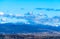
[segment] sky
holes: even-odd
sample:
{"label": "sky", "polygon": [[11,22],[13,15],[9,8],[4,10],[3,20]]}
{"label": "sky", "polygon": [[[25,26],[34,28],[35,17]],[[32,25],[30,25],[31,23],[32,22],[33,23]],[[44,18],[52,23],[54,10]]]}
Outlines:
{"label": "sky", "polygon": [[[35,15],[37,11],[35,8],[47,8],[60,9],[60,0],[0,0],[0,12],[8,13],[9,15],[9,13],[18,14],[23,14],[29,12],[33,12]],[[60,15],[60,11],[51,11],[41,10],[42,13],[43,11],[43,13],[48,15],[50,17],[57,16],[55,15],[59,16]],[[39,12],[40,14],[40,11]]]}

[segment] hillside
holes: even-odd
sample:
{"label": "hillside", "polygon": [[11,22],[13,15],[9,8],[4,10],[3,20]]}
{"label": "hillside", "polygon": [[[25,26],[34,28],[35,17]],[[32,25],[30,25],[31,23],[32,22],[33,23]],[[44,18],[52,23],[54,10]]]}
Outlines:
{"label": "hillside", "polygon": [[56,32],[60,32],[60,27],[56,27],[47,25],[36,24],[36,25],[24,24],[18,24],[20,23],[14,24],[10,23],[6,23],[4,24],[0,24],[0,33],[7,33],[11,34],[18,33],[34,33],[47,32],[51,32],[49,33]]}

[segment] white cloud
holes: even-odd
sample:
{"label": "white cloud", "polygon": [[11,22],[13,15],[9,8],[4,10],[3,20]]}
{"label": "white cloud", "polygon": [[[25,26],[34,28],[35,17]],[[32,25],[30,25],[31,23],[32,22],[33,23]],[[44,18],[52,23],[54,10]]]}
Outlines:
{"label": "white cloud", "polygon": [[4,12],[0,12],[0,15],[4,15]]}

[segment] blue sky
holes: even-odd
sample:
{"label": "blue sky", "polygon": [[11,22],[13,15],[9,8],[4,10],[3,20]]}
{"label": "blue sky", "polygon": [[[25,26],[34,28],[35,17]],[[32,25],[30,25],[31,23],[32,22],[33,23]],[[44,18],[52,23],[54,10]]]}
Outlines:
{"label": "blue sky", "polygon": [[[49,8],[60,9],[60,0],[0,0],[0,11],[6,13],[10,13],[19,14],[17,13],[23,14],[27,12],[34,11],[32,12],[36,11],[33,9],[38,8]],[[57,11],[48,11],[50,12],[46,11],[44,11],[42,12],[46,14],[50,17],[57,15],[60,15],[60,11],[55,12]],[[23,10],[23,8],[24,8],[24,9]]]}

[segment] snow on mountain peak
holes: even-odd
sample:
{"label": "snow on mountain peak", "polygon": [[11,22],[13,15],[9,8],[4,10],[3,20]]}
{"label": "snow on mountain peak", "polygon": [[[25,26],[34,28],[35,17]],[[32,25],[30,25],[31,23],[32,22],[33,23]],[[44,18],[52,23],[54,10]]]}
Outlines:
{"label": "snow on mountain peak", "polygon": [[[27,24],[38,24],[49,25],[56,26],[60,26],[60,17],[59,16],[55,16],[51,18],[50,18],[45,14],[44,13],[34,14],[29,13],[23,14],[15,14],[9,13],[11,14],[5,14],[2,12],[0,12],[0,16],[2,16],[0,19],[0,23],[10,23],[8,22],[14,23],[19,22]],[[20,17],[19,18],[19,19],[16,18]],[[11,19],[11,17],[12,17],[12,18]]]}

